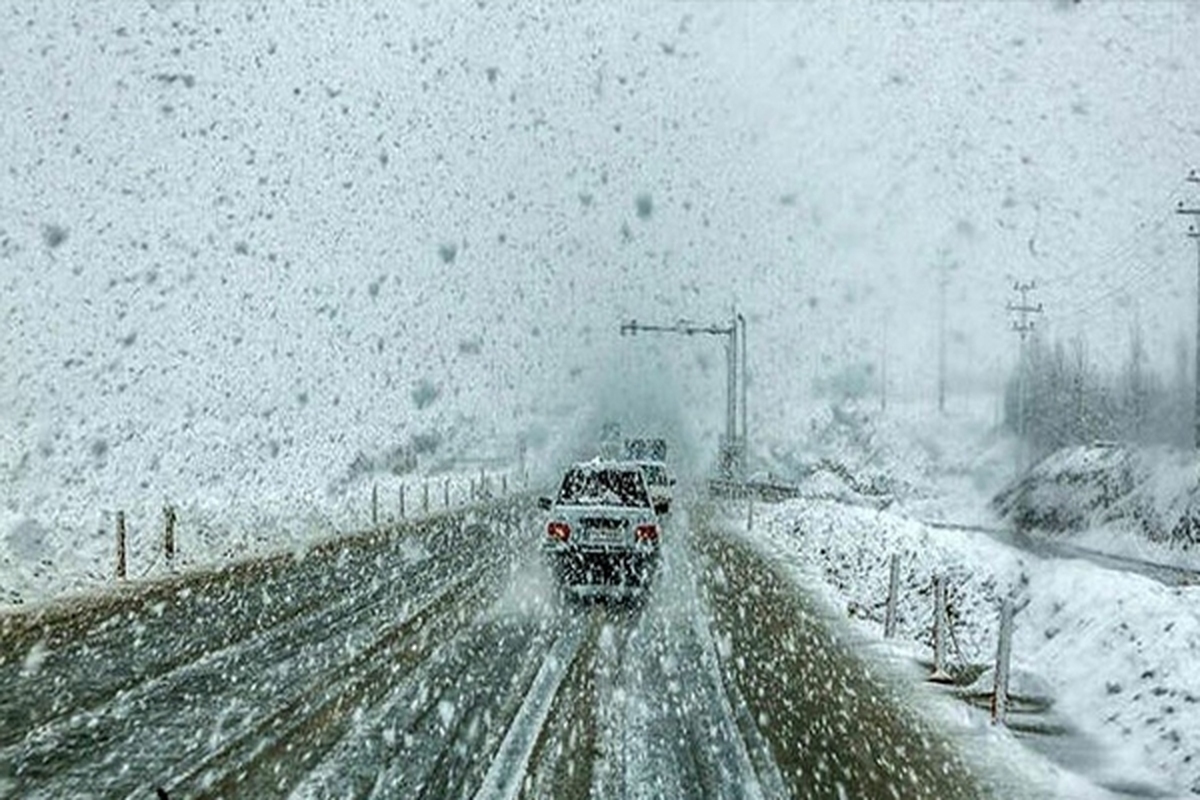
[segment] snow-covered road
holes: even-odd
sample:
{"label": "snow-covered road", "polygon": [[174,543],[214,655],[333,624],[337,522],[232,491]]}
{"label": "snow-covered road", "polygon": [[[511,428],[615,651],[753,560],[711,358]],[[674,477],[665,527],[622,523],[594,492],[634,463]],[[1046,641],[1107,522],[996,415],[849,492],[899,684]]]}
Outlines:
{"label": "snow-covered road", "polygon": [[531,519],[450,516],[402,536],[386,536],[162,586],[84,610],[5,618],[0,667],[0,794],[24,797],[152,795],[159,787],[171,796],[457,797],[975,797],[1001,793],[900,697],[901,685],[881,679],[839,642],[836,624],[812,609],[801,590],[719,517],[698,506],[669,522],[661,577],[647,601],[638,605],[562,603],[537,559]]}

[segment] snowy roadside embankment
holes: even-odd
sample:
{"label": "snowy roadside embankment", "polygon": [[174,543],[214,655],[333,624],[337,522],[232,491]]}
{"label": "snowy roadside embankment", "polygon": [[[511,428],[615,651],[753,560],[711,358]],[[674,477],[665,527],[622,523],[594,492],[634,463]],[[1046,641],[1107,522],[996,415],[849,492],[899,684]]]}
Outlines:
{"label": "snowy roadside embankment", "polygon": [[[518,490],[526,478],[514,470],[364,477],[334,493],[326,492],[232,495],[216,491],[172,505],[176,515],[174,560],[168,561],[163,552],[165,506],[142,500],[124,506],[128,580],[151,580],[189,569],[210,567],[283,552],[302,551],[337,534],[371,527],[373,514],[380,524],[471,504],[478,498]],[[102,590],[115,584],[116,508],[96,511],[89,523],[73,508],[51,517],[35,518],[0,508],[0,610],[44,602],[66,594]]]}
{"label": "snowy roadside embankment", "polygon": [[[153,579],[175,571],[225,564],[235,560],[303,549],[339,533],[371,526],[373,504],[379,523],[424,513],[427,494],[429,512],[468,505],[484,482],[490,495],[544,483],[569,450],[582,417],[563,413],[520,434],[521,447],[514,450],[511,432],[482,430],[470,420],[429,430],[400,446],[387,431],[368,431],[375,439],[353,451],[313,436],[309,447],[275,459],[247,446],[234,466],[213,455],[212,448],[192,447],[148,434],[144,438],[171,452],[171,467],[145,468],[144,458],[108,457],[83,480],[72,477],[80,467],[78,463],[31,460],[18,479],[9,473],[0,505],[0,610],[43,602],[70,593],[104,590],[114,581],[116,513],[125,512],[129,580]],[[171,564],[163,557],[164,509],[169,505],[176,511],[176,556]],[[216,429],[212,438],[219,442],[229,438]],[[224,445],[217,455],[230,455]]]}
{"label": "snowy roadside embankment", "polygon": [[1195,452],[1165,447],[1142,447],[1112,444],[1067,447],[1048,455],[997,494],[991,503],[996,513],[1021,528],[1034,530],[1040,535],[1070,538],[1071,543],[1112,554],[1180,567],[1200,569],[1200,471]]}
{"label": "snowy roadside embankment", "polygon": [[795,500],[756,514],[754,535],[782,561],[794,566],[823,588],[830,603],[863,622],[868,633],[881,637],[890,559],[894,553],[900,557],[901,573],[897,631],[901,638],[927,645],[931,643],[933,578],[937,573],[948,577],[949,614],[955,638],[948,651],[955,662],[990,666],[995,656],[1000,599],[1012,595],[1018,604],[1013,650],[1014,671],[1050,688],[1057,712],[1104,748],[1095,780],[1119,785],[1134,782],[1170,783],[1177,792],[1200,792],[1200,677],[1193,667],[1200,654],[1200,589],[1167,587],[1150,579],[1072,560],[1043,560],[976,533],[934,528],[897,514],[827,501]]}

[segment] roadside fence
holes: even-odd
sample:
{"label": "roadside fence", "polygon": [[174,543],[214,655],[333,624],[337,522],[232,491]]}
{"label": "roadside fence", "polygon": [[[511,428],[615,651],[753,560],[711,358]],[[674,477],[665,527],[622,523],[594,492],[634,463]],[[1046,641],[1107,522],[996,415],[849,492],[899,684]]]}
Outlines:
{"label": "roadside fence", "polygon": [[[955,637],[947,597],[947,575],[937,572],[932,580],[933,610],[931,625],[933,657],[932,670],[927,680],[937,683],[948,684],[956,682],[946,656],[948,646],[952,644],[961,663],[966,661]],[[991,721],[995,724],[1005,724],[1009,700],[1009,684],[1013,626],[1014,606],[1012,598],[1004,598],[1000,606],[1000,620],[990,704]],[[900,557],[894,553],[889,560],[889,575],[884,624],[884,637],[890,639],[896,636],[899,588]]]}
{"label": "roadside fence", "polygon": [[[524,490],[528,487],[528,474],[515,475],[512,482],[507,472],[490,474],[482,470],[477,475],[463,476],[424,477],[418,480],[399,481],[392,496],[398,499],[393,513],[388,512],[381,502],[381,486],[379,482],[371,483],[369,499],[359,506],[361,517],[375,530],[452,511],[463,511],[512,496],[509,488]],[[123,508],[114,513],[115,551],[114,577],[117,582],[150,577],[152,573],[175,572],[181,561],[217,564],[244,556],[263,555],[269,548],[269,538],[262,542],[267,547],[257,547],[248,542],[230,542],[215,559],[211,544],[189,554],[186,535],[180,541],[179,530],[187,528],[188,521],[176,504],[165,504],[161,511],[161,536],[155,546],[146,538],[149,529],[134,531],[135,520]],[[347,530],[362,530],[352,517],[339,524],[331,517],[309,518],[310,522],[324,520],[322,527],[328,535]],[[416,515],[406,501],[409,491],[420,491],[420,510]],[[199,536],[207,533],[205,521],[192,519],[191,527]],[[136,552],[140,557],[136,570],[131,558],[135,551],[131,543],[136,537],[141,543]],[[434,502],[430,486],[440,483],[440,502]],[[255,528],[255,521],[245,521],[244,528]],[[233,528],[224,525],[227,534]],[[143,518],[150,515],[142,509]]]}

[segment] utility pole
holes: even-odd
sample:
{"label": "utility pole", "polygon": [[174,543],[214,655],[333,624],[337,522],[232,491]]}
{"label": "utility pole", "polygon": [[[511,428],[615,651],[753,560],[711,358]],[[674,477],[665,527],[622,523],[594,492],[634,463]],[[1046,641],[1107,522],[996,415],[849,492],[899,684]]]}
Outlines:
{"label": "utility pole", "polygon": [[[727,358],[726,432],[726,448],[735,448],[737,436],[737,408],[738,366],[739,358],[737,337],[738,333],[736,314],[731,317],[731,334],[726,343],[728,353]],[[730,460],[731,465],[737,462],[736,456]]]}
{"label": "utility pole", "polygon": [[[1019,316],[1019,320],[1012,323],[1012,329],[1020,335],[1019,371],[1018,376],[1018,431],[1022,449],[1026,438],[1027,428],[1026,416],[1027,374],[1027,352],[1026,341],[1029,334],[1034,330],[1035,324],[1029,315],[1043,313],[1043,304],[1031,305],[1027,295],[1036,288],[1036,283],[1032,281],[1027,283],[1015,282],[1013,288],[1022,297],[1018,303],[1009,302],[1005,305],[1009,312],[1016,312]],[[1022,456],[1022,462],[1027,460]]]}
{"label": "utility pole", "polygon": [[[1193,220],[1186,234],[1197,243],[1197,321],[1195,357],[1194,402],[1194,446],[1200,450],[1200,230],[1197,226],[1197,220],[1200,216],[1200,208],[1194,207],[1186,207],[1181,200],[1177,206],[1177,213],[1191,216]],[[1200,184],[1200,176],[1196,169],[1192,169],[1186,179],[1188,182]]]}
{"label": "utility pole", "polygon": [[1021,301],[1015,304],[1010,301],[1006,306],[1008,311],[1019,313],[1020,317],[1019,321],[1012,323],[1012,329],[1020,334],[1022,348],[1023,350],[1028,334],[1035,329],[1035,322],[1029,319],[1029,314],[1043,313],[1043,306],[1040,302],[1035,306],[1029,304],[1028,294],[1036,289],[1036,282],[1031,281],[1027,283],[1015,282],[1013,289],[1021,295]]}
{"label": "utility pole", "polygon": [[[690,336],[698,334],[714,335],[726,337],[727,368],[725,430],[719,453],[719,467],[725,479],[744,478],[746,447],[745,387],[745,318],[734,310],[729,325],[701,325],[682,320],[672,325],[661,325],[640,323],[635,320],[620,324],[621,335],[635,335],[640,332],[652,332],[682,334]],[[740,376],[742,399],[742,436],[738,434],[739,341],[742,347]]]}
{"label": "utility pole", "polygon": [[943,251],[938,269],[939,273],[939,334],[938,357],[938,410],[941,415],[945,413],[947,386],[947,291],[950,279],[950,272],[957,267],[957,262],[949,260],[948,252]]}
{"label": "utility pole", "polygon": [[890,313],[890,308],[884,311],[882,327],[881,353],[880,376],[880,413],[886,412],[887,408],[888,374],[888,341]]}
{"label": "utility pole", "polygon": [[741,349],[740,367],[741,391],[740,399],[741,411],[741,436],[740,465],[744,475],[745,463],[748,445],[747,412],[747,352],[746,319],[742,314],[734,312],[739,326],[739,337]]}
{"label": "utility pole", "polygon": [[938,410],[940,414],[945,414],[946,378],[946,297],[948,281],[948,272],[943,266],[939,282],[939,355]]}

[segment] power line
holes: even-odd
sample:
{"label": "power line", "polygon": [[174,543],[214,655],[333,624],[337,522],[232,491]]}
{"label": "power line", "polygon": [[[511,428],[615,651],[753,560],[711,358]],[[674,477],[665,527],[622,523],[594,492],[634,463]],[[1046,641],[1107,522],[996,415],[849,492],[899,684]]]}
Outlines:
{"label": "power line", "polygon": [[[1067,306],[1056,311],[1055,320],[1071,324],[1094,314],[1098,306],[1108,303],[1124,294],[1135,294],[1155,281],[1161,283],[1166,269],[1163,259],[1154,257],[1146,252],[1148,245],[1144,235],[1162,232],[1172,214],[1169,209],[1157,216],[1144,220],[1134,228],[1135,236],[1123,242],[1101,258],[1070,266],[1052,254],[1038,254],[1038,257],[1065,268],[1060,274],[1043,277],[1050,287],[1064,287],[1068,292],[1061,298]],[[1184,184],[1193,182],[1190,177],[1175,180],[1166,195],[1165,200],[1177,195]]]}
{"label": "power line", "polygon": [[[1093,314],[1097,306],[1110,302],[1123,294],[1132,294],[1155,283],[1162,284],[1165,268],[1163,261],[1134,255],[1130,253],[1137,245],[1131,245],[1105,265],[1095,270],[1093,274],[1075,283],[1062,279],[1049,281],[1052,285],[1057,283],[1071,290],[1063,299],[1071,305],[1065,310],[1055,315],[1061,320],[1074,320],[1080,317]],[[1105,269],[1118,260],[1127,262],[1125,269],[1117,275]],[[1155,228],[1165,227],[1165,222]]]}
{"label": "power line", "polygon": [[[1065,271],[1054,278],[1049,279],[1051,283],[1060,283],[1075,286],[1076,282],[1095,277],[1097,270],[1095,259],[1086,264],[1069,264],[1051,253],[1038,253],[1037,257],[1065,267]],[[1112,263],[1127,258],[1130,251],[1137,247],[1139,242],[1127,240],[1101,259],[1100,271]],[[1148,220],[1144,220],[1133,229],[1135,234],[1142,232],[1149,226],[1155,231],[1163,230],[1171,216],[1170,212],[1163,212]],[[1171,198],[1177,195],[1188,179],[1176,179],[1164,196],[1162,202],[1152,204],[1159,209],[1165,207]]]}

